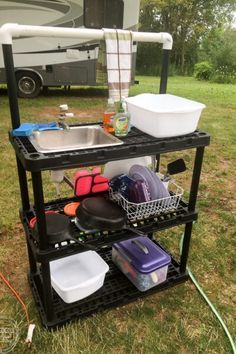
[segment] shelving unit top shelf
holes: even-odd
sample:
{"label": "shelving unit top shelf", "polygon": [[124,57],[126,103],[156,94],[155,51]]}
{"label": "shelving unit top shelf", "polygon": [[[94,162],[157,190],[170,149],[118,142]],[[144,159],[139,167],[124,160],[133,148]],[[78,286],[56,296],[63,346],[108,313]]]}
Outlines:
{"label": "shelving unit top shelf", "polygon": [[162,139],[153,137],[133,127],[127,137],[121,138],[125,144],[122,145],[96,149],[87,149],[56,153],[51,153],[43,154],[37,152],[27,137],[13,137],[9,132],[9,138],[14,148],[17,155],[25,169],[32,172],[54,169],[69,168],[84,166],[103,164],[109,161],[123,159],[140,156],[153,155],[174,151],[201,147],[209,145],[210,141],[210,137],[207,133],[197,130],[194,133],[183,136]]}

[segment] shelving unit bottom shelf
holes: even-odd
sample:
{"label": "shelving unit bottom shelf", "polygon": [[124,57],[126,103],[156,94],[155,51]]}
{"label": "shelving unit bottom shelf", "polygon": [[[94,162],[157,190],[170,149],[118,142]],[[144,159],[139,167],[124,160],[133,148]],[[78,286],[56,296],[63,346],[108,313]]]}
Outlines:
{"label": "shelving unit bottom shelf", "polygon": [[42,294],[42,288],[41,277],[39,273],[35,274],[29,274],[29,281],[38,311],[40,315],[43,326],[49,329],[54,329],[68,322],[90,315],[99,311],[118,306],[124,305],[137,299],[142,297],[147,296],[166,289],[188,280],[188,272],[180,273],[179,268],[179,263],[172,258],[172,260],[168,270],[167,280],[159,285],[144,292],[140,292],[123,274],[114,264],[111,257],[111,248],[99,252],[101,256],[108,264],[110,268],[108,273],[107,273],[103,287],[93,294],[86,298],[70,304],[65,303],[57,294],[53,289],[54,320],[48,322],[46,316],[40,294]]}

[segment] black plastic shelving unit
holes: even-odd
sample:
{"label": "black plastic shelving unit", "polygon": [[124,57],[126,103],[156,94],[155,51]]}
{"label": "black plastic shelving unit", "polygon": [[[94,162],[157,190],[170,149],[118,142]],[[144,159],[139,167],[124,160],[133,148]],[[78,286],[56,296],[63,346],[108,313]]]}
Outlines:
{"label": "black plastic shelving unit", "polygon": [[[186,268],[193,222],[197,219],[197,213],[195,209],[202,164],[205,146],[209,145],[210,139],[209,134],[197,130],[191,134],[183,136],[164,139],[158,139],[133,128],[127,137],[123,138],[124,144],[119,146],[104,148],[45,154],[38,153],[27,138],[13,137],[9,131],[9,138],[15,151],[19,180],[22,204],[20,211],[20,217],[25,230],[29,261],[29,281],[43,325],[48,329],[56,327],[74,319],[92,314],[97,311],[115,306],[122,305],[139,298],[174,286],[188,279]],[[158,169],[161,154],[185,149],[195,149],[195,156],[188,202],[181,201],[177,210],[163,214],[153,216],[148,219],[133,222],[132,226],[143,231],[151,238],[156,231],[180,225],[185,225],[182,253],[178,263],[172,256],[166,281],[151,289],[146,292],[139,292],[111,261],[111,246],[113,242],[134,236],[127,231],[123,230],[111,232],[105,230],[95,234],[81,232],[73,226],[73,236],[96,246],[98,252],[109,265],[110,269],[106,277],[102,288],[90,296],[77,302],[67,304],[56,294],[51,285],[49,261],[86,250],[79,245],[71,242],[67,242],[53,246],[47,244],[47,234],[44,210],[54,210],[62,212],[65,204],[77,198],[55,200],[47,203],[44,202],[44,197],[41,171],[49,170],[66,169],[84,166],[104,164],[109,161],[148,155],[156,155]],[[3,50],[7,81],[12,124],[13,130],[20,125],[20,118],[12,52],[12,46],[4,43]],[[168,54],[169,50],[164,50],[163,64],[160,87],[160,93],[166,93]],[[29,224],[29,220],[36,215],[38,222],[38,241],[34,239]],[[34,205],[30,205],[26,170],[31,172],[34,200]]]}

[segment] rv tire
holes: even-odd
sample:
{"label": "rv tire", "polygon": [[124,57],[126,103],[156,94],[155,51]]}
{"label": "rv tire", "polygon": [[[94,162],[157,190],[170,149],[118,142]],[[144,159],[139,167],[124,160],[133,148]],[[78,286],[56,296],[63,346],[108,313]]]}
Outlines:
{"label": "rv tire", "polygon": [[39,95],[42,85],[40,77],[35,73],[33,72],[28,71],[17,72],[16,74],[16,78],[17,86],[18,96],[22,98],[33,98]]}

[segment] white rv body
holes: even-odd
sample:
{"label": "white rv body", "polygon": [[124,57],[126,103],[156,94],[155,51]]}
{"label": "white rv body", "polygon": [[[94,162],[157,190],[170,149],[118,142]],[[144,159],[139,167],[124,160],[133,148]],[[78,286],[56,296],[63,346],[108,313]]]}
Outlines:
{"label": "white rv body", "polygon": [[[14,62],[19,96],[24,97],[33,97],[37,96],[43,86],[96,85],[96,60],[98,56],[99,46],[98,42],[73,39],[33,37],[27,38],[16,38],[13,44]],[[104,6],[109,13],[105,15],[100,12],[100,16],[105,24],[109,22],[110,26],[101,26],[103,27],[120,28],[133,30],[137,30],[139,14],[139,6],[140,0],[24,0],[20,1],[14,0],[0,0],[0,27],[5,23],[16,23],[20,24],[79,28],[86,28],[85,23],[86,17],[90,20],[88,28],[98,28],[96,22],[99,17],[96,11],[100,6]],[[0,83],[5,83],[5,72],[2,51],[0,51]],[[133,62],[135,67],[135,58],[136,46],[133,46]],[[92,15],[83,15],[89,9]],[[114,11],[111,11],[111,5],[114,5]],[[95,23],[93,23],[93,10],[94,12]],[[121,19],[117,14],[118,10],[120,15]],[[112,15],[114,18],[114,24],[112,21]]]}

